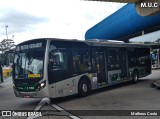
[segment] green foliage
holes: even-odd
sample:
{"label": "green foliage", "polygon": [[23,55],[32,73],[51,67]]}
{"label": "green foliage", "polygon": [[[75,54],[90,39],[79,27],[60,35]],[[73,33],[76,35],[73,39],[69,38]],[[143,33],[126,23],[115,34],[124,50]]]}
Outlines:
{"label": "green foliage", "polygon": [[12,53],[13,54],[13,50],[15,47],[14,41],[11,39],[3,39],[0,43],[0,49],[1,53],[0,56],[0,60],[2,64],[7,64],[8,60],[9,59],[13,59],[13,55],[10,55]]}
{"label": "green foliage", "polygon": [[1,41],[0,44],[0,52],[1,50],[2,54],[5,53],[5,52],[10,50],[14,48],[15,46],[14,41],[11,39],[5,39]]}

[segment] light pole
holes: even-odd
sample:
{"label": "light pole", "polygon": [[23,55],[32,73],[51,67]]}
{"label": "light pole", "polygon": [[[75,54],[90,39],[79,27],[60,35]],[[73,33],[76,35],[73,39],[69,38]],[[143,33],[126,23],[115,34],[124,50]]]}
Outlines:
{"label": "light pole", "polygon": [[5,25],[6,32],[6,36],[8,40],[8,35],[7,31],[8,25]]}

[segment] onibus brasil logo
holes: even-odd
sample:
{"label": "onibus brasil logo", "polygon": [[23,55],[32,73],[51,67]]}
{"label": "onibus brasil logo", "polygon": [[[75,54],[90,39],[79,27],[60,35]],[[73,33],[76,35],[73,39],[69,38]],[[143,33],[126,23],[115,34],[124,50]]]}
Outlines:
{"label": "onibus brasil logo", "polygon": [[30,112],[26,111],[28,112],[22,111],[24,112],[16,111],[2,111],[2,112],[1,116],[5,117],[16,116],[24,116],[28,117],[33,116],[34,117],[38,117],[42,116],[42,113],[40,112]]}

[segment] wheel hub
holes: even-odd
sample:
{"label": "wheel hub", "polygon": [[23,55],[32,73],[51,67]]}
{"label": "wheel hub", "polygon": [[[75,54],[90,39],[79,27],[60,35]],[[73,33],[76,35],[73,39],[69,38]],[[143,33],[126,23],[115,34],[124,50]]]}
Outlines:
{"label": "wheel hub", "polygon": [[88,88],[87,90],[87,84],[83,84],[82,86],[82,90],[85,92],[87,92]]}
{"label": "wheel hub", "polygon": [[137,81],[138,79],[138,77],[136,73],[134,76],[134,80]]}

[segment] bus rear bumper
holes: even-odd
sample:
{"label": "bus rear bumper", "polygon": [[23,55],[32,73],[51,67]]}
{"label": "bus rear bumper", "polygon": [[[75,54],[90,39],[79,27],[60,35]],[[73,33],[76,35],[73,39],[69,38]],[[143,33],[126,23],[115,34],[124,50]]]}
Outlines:
{"label": "bus rear bumper", "polygon": [[16,97],[29,98],[41,98],[48,97],[45,92],[45,89],[39,91],[31,92],[21,92],[17,90],[13,87],[14,91]]}

